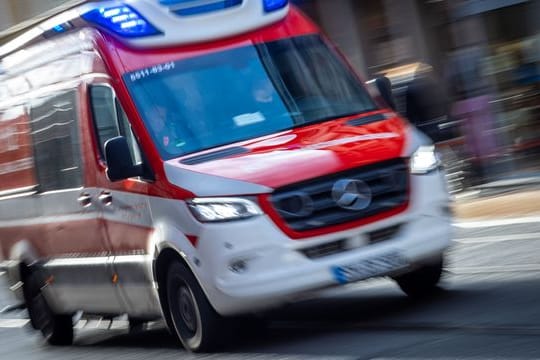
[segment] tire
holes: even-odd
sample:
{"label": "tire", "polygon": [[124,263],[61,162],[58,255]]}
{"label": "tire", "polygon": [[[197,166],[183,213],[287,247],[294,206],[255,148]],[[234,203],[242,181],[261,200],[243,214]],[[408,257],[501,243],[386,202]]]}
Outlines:
{"label": "tire", "polygon": [[394,278],[401,290],[409,296],[415,298],[420,298],[427,297],[436,293],[439,288],[437,286],[441,278],[443,266],[443,258],[441,257],[434,263],[425,265],[412,272]]}
{"label": "tire", "polygon": [[178,262],[175,262],[170,265],[167,275],[167,285],[166,290],[170,317],[172,321],[173,329],[171,329],[178,338],[186,350],[192,352],[209,352],[214,351],[221,345],[224,338],[224,332],[221,331],[224,325],[224,319],[214,310],[197,281],[189,269],[185,265]]}
{"label": "tire", "polygon": [[44,282],[38,272],[35,271],[28,275],[25,281],[24,290],[28,311],[32,326],[36,329],[40,331],[48,344],[56,346],[72,345],[74,336],[72,319],[72,315],[55,314],[49,306],[41,290],[43,286]]}

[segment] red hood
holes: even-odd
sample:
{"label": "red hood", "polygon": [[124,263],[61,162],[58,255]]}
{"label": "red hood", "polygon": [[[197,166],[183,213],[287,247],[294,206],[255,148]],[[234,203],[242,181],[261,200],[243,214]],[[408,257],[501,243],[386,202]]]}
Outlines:
{"label": "red hood", "polygon": [[372,116],[381,112],[365,114],[361,117],[356,116],[312,125],[257,139],[229,145],[200,154],[210,153],[234,147],[241,147],[245,151],[241,154],[191,165],[187,165],[181,162],[194,156],[193,154],[182,158],[169,161],[169,164],[189,170],[258,184],[273,188],[377,162],[402,156],[405,147],[407,126],[405,122],[393,114],[385,114],[387,119],[359,126],[346,125],[346,121]]}

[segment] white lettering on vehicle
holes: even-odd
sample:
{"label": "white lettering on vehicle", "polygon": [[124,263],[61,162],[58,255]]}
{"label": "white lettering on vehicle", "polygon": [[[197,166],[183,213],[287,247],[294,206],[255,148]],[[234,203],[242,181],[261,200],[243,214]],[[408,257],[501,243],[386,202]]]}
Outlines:
{"label": "white lettering on vehicle", "polygon": [[159,74],[168,71],[172,70],[176,67],[174,62],[166,62],[168,63],[160,64],[156,65],[133,72],[129,75],[132,82],[135,82],[153,75]]}

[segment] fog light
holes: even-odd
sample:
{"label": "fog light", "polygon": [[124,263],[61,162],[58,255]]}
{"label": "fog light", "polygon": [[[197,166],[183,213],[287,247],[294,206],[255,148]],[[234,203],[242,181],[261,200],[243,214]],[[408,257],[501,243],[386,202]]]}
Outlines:
{"label": "fog light", "polygon": [[230,263],[229,266],[229,270],[235,273],[239,274],[243,273],[247,271],[247,261],[242,259],[243,260],[236,260]]}

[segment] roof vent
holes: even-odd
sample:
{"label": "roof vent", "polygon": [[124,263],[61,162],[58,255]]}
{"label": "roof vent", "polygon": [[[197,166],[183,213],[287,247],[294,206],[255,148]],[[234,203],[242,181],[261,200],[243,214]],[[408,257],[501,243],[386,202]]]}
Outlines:
{"label": "roof vent", "polygon": [[160,4],[163,5],[168,6],[171,12],[181,16],[185,16],[198,15],[222,10],[239,6],[243,3],[243,0],[160,0]]}

